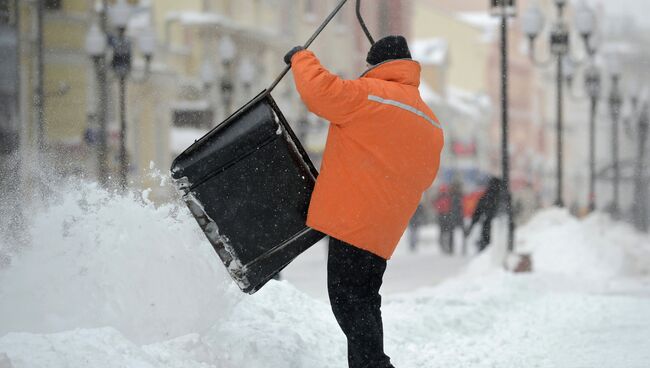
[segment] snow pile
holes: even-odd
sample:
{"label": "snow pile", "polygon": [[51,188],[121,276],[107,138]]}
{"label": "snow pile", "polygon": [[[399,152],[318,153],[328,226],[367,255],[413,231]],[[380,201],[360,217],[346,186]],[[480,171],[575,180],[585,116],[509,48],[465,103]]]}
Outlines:
{"label": "snow pile", "polygon": [[[81,185],[65,192],[58,203],[33,216],[30,228],[31,245],[12,258],[10,266],[0,271],[0,367],[24,368],[28,367],[255,368],[332,368],[346,366],[346,344],[327,304],[308,297],[286,282],[271,282],[254,296],[245,296],[236,290],[195,223],[184,208],[170,205],[157,208],[141,196],[110,194],[92,185]],[[559,209],[542,212],[518,233],[523,245],[534,255],[536,273],[518,276],[487,265],[488,252],[475,260],[473,269],[482,268],[482,274],[467,273],[438,287],[386,298],[383,310],[387,352],[399,368],[477,367],[647,367],[650,352],[645,346],[650,336],[650,282],[627,277],[623,288],[609,282],[590,282],[586,288],[584,280],[605,280],[642,274],[650,262],[645,256],[650,252],[648,238],[599,214],[580,222]],[[630,267],[633,258],[638,260],[638,267]]]}
{"label": "snow pile", "polygon": [[557,273],[577,278],[590,279],[608,279],[618,276],[649,274],[650,256],[650,238],[635,232],[632,227],[612,220],[609,216],[601,213],[594,213],[582,221],[573,217],[564,209],[555,208],[540,212],[525,226],[520,229],[518,234],[520,251],[533,253],[535,271],[542,272]]}
{"label": "snow pile", "polygon": [[[67,185],[53,195],[57,200],[46,208],[32,209],[27,226],[28,245],[11,258],[9,267],[0,270],[0,335],[13,331],[51,332],[82,328],[112,326],[136,343],[158,341],[193,332],[204,331],[228,314],[240,295],[231,290],[231,284],[214,252],[187,211],[182,207],[167,205],[157,208],[145,198],[148,193],[123,195],[112,194],[92,184]],[[0,244],[0,248],[10,248],[10,244]]]}

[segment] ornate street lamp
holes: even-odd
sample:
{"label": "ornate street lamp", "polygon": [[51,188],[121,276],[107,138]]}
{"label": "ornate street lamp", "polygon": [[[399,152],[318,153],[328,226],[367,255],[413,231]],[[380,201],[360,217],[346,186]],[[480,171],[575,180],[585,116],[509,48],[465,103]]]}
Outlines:
{"label": "ornate street lamp", "polygon": [[107,131],[108,97],[107,67],[106,62],[107,40],[106,34],[102,31],[96,22],[90,28],[86,38],[85,45],[86,51],[89,56],[94,62],[98,88],[97,109],[97,116],[99,124],[98,145],[97,157],[98,163],[98,178],[101,185],[105,186],[108,182],[108,160]]}
{"label": "ornate street lamp", "polygon": [[[587,7],[585,3],[581,1],[575,13],[574,21],[577,30],[584,42],[589,61],[584,71],[584,87],[586,94],[590,101],[589,118],[589,178],[588,201],[588,208],[590,212],[594,211],[596,206],[596,123],[598,104],[601,94],[601,78],[600,71],[596,64],[595,57],[597,51],[595,44],[594,30],[596,27],[596,18],[595,14],[591,8]],[[563,72],[570,89],[574,78],[575,70],[575,63],[569,58],[565,58]]]}
{"label": "ornate street lamp", "polygon": [[[98,83],[99,87],[99,111],[100,129],[99,150],[100,182],[106,183],[107,179],[107,160],[106,123],[108,92],[106,70],[107,42],[112,52],[111,67],[119,82],[120,149],[119,154],[119,184],[124,190],[127,186],[128,164],[126,145],[126,83],[132,67],[132,42],[126,35],[126,29],[128,25],[131,12],[131,7],[123,0],[117,0],[116,4],[108,8],[108,17],[112,26],[117,30],[116,34],[106,34],[96,25],[91,26],[86,38],[86,50],[97,66]],[[155,36],[152,30],[146,29],[139,34],[138,45],[146,61],[145,76],[149,71],[150,63],[156,44]]]}
{"label": "ornate street lamp", "polygon": [[130,15],[130,8],[123,0],[119,0],[110,10],[109,13],[111,22],[117,29],[117,37],[110,37],[110,43],[113,49],[113,56],[111,64],[113,71],[118,78],[119,84],[118,100],[119,100],[120,141],[119,158],[119,184],[122,189],[127,188],[128,162],[126,147],[126,79],[130,73],[132,64],[131,60],[132,50],[131,42],[125,35]]}
{"label": "ornate street lamp", "polygon": [[[563,68],[565,64],[564,59],[569,57],[570,47],[570,33],[569,26],[564,19],[564,11],[568,0],[554,0],[557,11],[557,19],[551,28],[549,38],[549,46],[551,54],[556,60],[557,76],[556,80],[557,84],[557,192],[555,204],[559,206],[564,206],[563,191],[563,81],[564,75]],[[537,5],[532,5],[522,17],[524,32],[528,35],[530,43],[530,56],[534,63],[541,66],[545,66],[553,61],[551,57],[547,62],[539,62],[535,56],[534,47],[534,41],[543,29],[544,25],[544,15]],[[579,10],[576,19],[576,26],[585,44],[586,50],[590,51],[590,40],[594,31],[595,21],[592,16]]]}
{"label": "ornate street lamp", "polygon": [[596,127],[597,105],[601,95],[601,79],[600,72],[593,62],[586,70],[585,79],[585,88],[590,100],[590,120],[589,149],[589,191],[588,206],[590,213],[596,209],[596,180],[595,175],[596,177]]}
{"label": "ornate street lamp", "polygon": [[501,95],[502,129],[502,176],[503,182],[502,195],[505,196],[505,202],[508,219],[508,252],[514,252],[514,221],[512,207],[512,197],[510,189],[510,181],[509,142],[509,125],[508,102],[508,18],[515,16],[516,13],[515,0],[490,0],[491,10],[491,15],[500,17],[501,21]]}

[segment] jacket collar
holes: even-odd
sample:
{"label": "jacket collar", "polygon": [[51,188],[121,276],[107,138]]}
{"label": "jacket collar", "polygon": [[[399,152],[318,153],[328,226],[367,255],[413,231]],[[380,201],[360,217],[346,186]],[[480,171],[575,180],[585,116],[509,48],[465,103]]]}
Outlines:
{"label": "jacket collar", "polygon": [[420,77],[421,67],[419,63],[411,59],[398,59],[394,60],[389,60],[374,66],[369,69],[361,75],[361,78],[371,78],[385,80],[418,87],[420,83]]}

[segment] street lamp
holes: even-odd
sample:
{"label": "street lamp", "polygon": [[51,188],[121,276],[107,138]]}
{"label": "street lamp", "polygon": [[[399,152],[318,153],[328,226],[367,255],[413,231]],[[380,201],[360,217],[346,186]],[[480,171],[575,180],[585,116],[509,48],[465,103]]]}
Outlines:
{"label": "street lamp", "polygon": [[150,71],[151,60],[155,51],[156,45],[156,37],[154,32],[152,28],[147,27],[141,31],[138,37],[138,46],[145,60],[145,77],[147,77]]}
{"label": "street lamp", "polygon": [[635,224],[638,230],[648,232],[649,225],[648,222],[648,187],[645,176],[645,167],[647,159],[646,154],[646,143],[647,143],[650,119],[648,101],[643,102],[638,119],[638,129],[637,133],[638,139],[638,144],[637,159],[635,169],[635,201],[633,205],[633,216]]}
{"label": "street lamp", "polygon": [[224,120],[230,115],[231,109],[234,85],[230,76],[231,72],[231,66],[236,56],[236,46],[230,36],[223,36],[218,46],[218,50],[223,66],[223,73],[221,83],[221,90],[223,102],[224,116]]}
{"label": "street lamp", "polygon": [[[574,20],[578,32],[581,36],[584,42],[587,54],[589,58],[589,62],[584,72],[584,86],[587,96],[590,100],[589,127],[589,177],[588,206],[589,212],[594,212],[596,205],[596,123],[598,104],[601,94],[601,76],[595,60],[596,50],[593,33],[595,28],[596,20],[595,13],[582,1],[578,6]],[[574,62],[569,58],[564,58],[564,72],[567,83],[570,89],[574,78],[575,70]]]}
{"label": "street lamp", "polygon": [[126,80],[130,73],[132,64],[131,60],[132,50],[131,41],[125,36],[130,10],[127,4],[123,0],[119,0],[109,13],[113,25],[117,28],[117,36],[111,37],[110,42],[113,49],[113,56],[111,64],[113,70],[118,79],[119,85],[118,99],[119,101],[120,140],[119,159],[119,184],[122,189],[127,188],[128,162],[126,148]]}
{"label": "street lamp", "polygon": [[86,38],[85,44],[86,52],[94,62],[98,88],[98,97],[97,116],[99,124],[98,147],[97,156],[98,164],[98,178],[101,185],[105,186],[108,181],[108,164],[107,160],[108,156],[107,135],[108,97],[107,69],[106,60],[107,39],[105,34],[97,23],[93,23],[90,28]]}
{"label": "street lamp", "polygon": [[594,211],[596,207],[596,190],[595,186],[596,166],[595,162],[596,158],[595,148],[596,144],[596,126],[597,106],[601,93],[601,77],[598,69],[593,62],[586,70],[585,79],[585,88],[590,100],[590,114],[589,153],[589,190],[588,207],[590,212]]}
{"label": "street lamp", "polygon": [[620,84],[620,71],[618,63],[613,61],[611,65],[611,87],[609,97],[609,107],[612,120],[612,150],[613,186],[613,196],[611,208],[611,213],[614,218],[618,218],[619,214],[620,182],[619,149],[619,131],[620,115],[623,99]]}
{"label": "street lamp", "polygon": [[508,252],[514,252],[514,221],[512,207],[512,197],[510,189],[510,174],[509,151],[508,143],[509,139],[508,90],[508,18],[515,16],[516,9],[514,0],[490,0],[491,10],[491,15],[500,17],[501,21],[501,95],[502,129],[502,169],[503,191],[508,219]]}
{"label": "street lamp", "polygon": [[[554,0],[557,11],[557,19],[550,31],[549,42],[550,52],[556,59],[557,79],[556,77],[557,89],[557,180],[556,206],[564,207],[563,192],[563,79],[564,75],[563,68],[565,64],[564,59],[569,57],[570,47],[570,33],[569,26],[564,19],[564,11],[568,0]],[[535,56],[534,47],[535,40],[544,27],[544,15],[537,5],[532,5],[525,13],[522,18],[524,31],[528,36],[530,44],[530,58],[537,65],[545,66],[551,62],[552,58],[547,62],[539,62]],[[590,43],[595,27],[595,20],[592,14],[583,13],[587,6],[580,6],[576,18],[576,27],[582,37],[588,52],[591,48]]]}
{"label": "street lamp", "polygon": [[[117,34],[106,34],[95,24],[91,26],[86,38],[86,51],[93,60],[96,66],[99,89],[99,117],[100,123],[99,154],[99,170],[100,182],[106,183],[108,167],[107,162],[106,124],[108,92],[106,71],[107,43],[112,51],[111,67],[119,82],[120,141],[119,160],[119,184],[124,190],[127,186],[128,164],[126,145],[126,81],[131,71],[132,61],[132,42],[126,35],[126,29],[130,18],[131,8],[124,0],[118,0],[112,7],[108,8],[108,17],[111,24],[117,29]],[[155,36],[151,30],[146,29],[139,36],[138,45],[146,61],[145,73],[148,73],[151,59],[155,48]],[[103,7],[101,11],[107,11]]]}

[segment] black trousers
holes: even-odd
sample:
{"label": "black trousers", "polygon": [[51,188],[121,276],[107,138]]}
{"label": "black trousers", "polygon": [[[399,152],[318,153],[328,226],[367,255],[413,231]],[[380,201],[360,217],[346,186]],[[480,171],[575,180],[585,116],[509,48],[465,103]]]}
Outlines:
{"label": "black trousers", "polygon": [[328,290],[330,302],[334,315],[348,342],[348,360],[349,368],[393,368],[390,362],[390,358],[384,353],[383,338],[383,327],[381,313],[381,297],[379,293],[386,267],[386,260],[371,253],[331,237],[329,243],[328,268]]}

